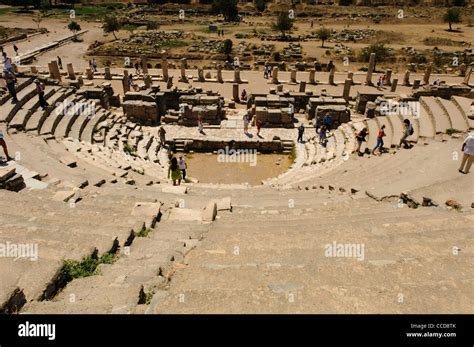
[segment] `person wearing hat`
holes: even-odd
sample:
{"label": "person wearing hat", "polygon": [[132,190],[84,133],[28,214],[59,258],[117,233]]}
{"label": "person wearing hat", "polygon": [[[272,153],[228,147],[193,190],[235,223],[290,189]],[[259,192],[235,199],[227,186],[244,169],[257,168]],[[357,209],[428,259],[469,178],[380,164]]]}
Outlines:
{"label": "person wearing hat", "polygon": [[45,92],[45,87],[43,83],[41,83],[39,79],[35,79],[34,82],[36,86],[36,90],[38,94],[39,98],[39,102],[42,109],[45,110],[48,105],[49,107],[49,105],[46,101],[44,96]]}

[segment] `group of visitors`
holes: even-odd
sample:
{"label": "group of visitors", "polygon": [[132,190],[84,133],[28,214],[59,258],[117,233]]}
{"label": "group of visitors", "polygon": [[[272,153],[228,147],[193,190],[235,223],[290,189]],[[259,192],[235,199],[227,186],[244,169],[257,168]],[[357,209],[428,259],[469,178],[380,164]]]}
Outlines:
{"label": "group of visitors", "polygon": [[176,157],[172,157],[170,161],[170,163],[168,171],[168,178],[172,180],[174,186],[182,184],[181,183],[181,181],[186,179],[186,176],[187,164],[183,156],[184,155],[180,155],[178,160]]}
{"label": "group of visitors", "polygon": [[[408,142],[407,138],[414,134],[414,130],[413,125],[409,119],[404,119],[403,124],[403,132],[399,144],[396,148],[402,148],[402,144],[405,149],[409,149],[413,146]],[[376,145],[371,152],[373,156],[378,149],[379,156],[383,152],[384,140],[385,135],[386,137],[385,129],[385,125],[382,125],[377,134],[377,140]],[[366,126],[356,134],[357,146],[356,151],[361,157],[363,154],[360,150],[363,142],[366,142],[366,137],[370,134]]]}
{"label": "group of visitors", "polygon": [[386,84],[387,80],[387,78],[386,74],[384,74],[380,76],[379,77],[377,81],[377,86],[379,89],[383,89]]}
{"label": "group of visitors", "polygon": [[270,77],[272,77],[273,70],[273,66],[271,65],[266,65],[264,69],[264,78],[267,79]]}

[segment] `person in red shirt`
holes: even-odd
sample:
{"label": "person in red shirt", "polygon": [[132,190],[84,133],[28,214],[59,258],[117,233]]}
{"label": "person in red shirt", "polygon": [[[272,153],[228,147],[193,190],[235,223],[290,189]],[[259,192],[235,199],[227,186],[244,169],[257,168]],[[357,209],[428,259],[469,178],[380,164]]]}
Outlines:
{"label": "person in red shirt", "polygon": [[386,135],[384,129],[385,129],[385,125],[382,125],[382,126],[379,131],[377,137],[377,143],[375,147],[372,151],[373,156],[378,148],[380,154],[382,153],[382,149],[384,144],[383,137],[387,136]]}

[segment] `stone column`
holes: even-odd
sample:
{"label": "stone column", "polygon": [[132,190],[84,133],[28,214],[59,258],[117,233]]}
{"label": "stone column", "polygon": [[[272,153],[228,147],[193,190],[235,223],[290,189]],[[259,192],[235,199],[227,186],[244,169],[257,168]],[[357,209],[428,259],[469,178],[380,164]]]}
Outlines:
{"label": "stone column", "polygon": [[346,103],[349,99],[350,95],[350,90],[353,82],[352,79],[346,79],[344,85],[343,93],[343,97],[346,101]]}
{"label": "stone column", "polygon": [[299,92],[304,93],[306,88],[306,82],[304,81],[300,81],[299,88]]}
{"label": "stone column", "polygon": [[182,58],[181,61],[181,74],[180,81],[183,82],[188,82],[186,74],[186,69],[187,63],[186,58]]}
{"label": "stone column", "polygon": [[472,69],[473,69],[472,66],[469,66],[465,74],[465,78],[464,79],[463,84],[469,85],[470,75],[471,77]]}
{"label": "stone column", "polygon": [[75,80],[76,78],[75,72],[73,67],[72,63],[68,63],[67,66],[68,78],[72,80]]}
{"label": "stone column", "polygon": [[316,84],[315,77],[315,69],[313,68],[309,70],[309,84]]}
{"label": "stone column", "polygon": [[129,80],[128,76],[128,72],[129,71],[125,70],[123,71],[124,75],[122,79],[122,82],[124,94],[129,91],[130,91]]}
{"label": "stone column", "polygon": [[86,71],[86,75],[89,80],[93,80],[93,72],[91,68],[87,68]]}
{"label": "stone column", "polygon": [[240,70],[237,66],[234,71],[234,83],[242,83],[241,77],[240,76]]}
{"label": "stone column", "polygon": [[234,83],[233,86],[233,98],[235,102],[240,102],[239,91],[239,85],[238,83]]}
{"label": "stone column", "polygon": [[83,77],[80,75],[77,77],[78,82],[80,86],[84,85]]}
{"label": "stone column", "polygon": [[461,77],[465,77],[465,76],[467,69],[467,65],[464,63],[460,65],[459,70],[459,76]]}
{"label": "stone column", "polygon": [[145,55],[141,55],[140,59],[142,67],[143,74],[148,74],[147,59],[147,58]]}
{"label": "stone column", "polygon": [[291,69],[290,72],[290,83],[297,83],[296,76],[296,69]]}
{"label": "stone column", "polygon": [[219,83],[223,83],[224,81],[223,82],[222,71],[222,66],[223,65],[219,64],[217,66],[217,80]]}
{"label": "stone column", "polygon": [[419,80],[414,80],[413,86],[413,90],[415,90],[419,88],[421,83],[421,81]]}
{"label": "stone column", "polygon": [[369,60],[369,64],[366,79],[366,85],[372,86],[373,85],[372,78],[373,70],[374,72],[376,54],[371,52]]}
{"label": "stone column", "polygon": [[112,76],[110,71],[110,67],[105,67],[104,78],[107,80],[112,80]]}
{"label": "stone column", "polygon": [[349,71],[347,75],[347,79],[350,79],[352,81],[352,85],[354,84],[353,77],[354,77],[354,73],[350,71]]}
{"label": "stone column", "polygon": [[332,68],[329,74],[329,79],[328,84],[331,85],[335,85],[334,77],[335,73],[335,67],[332,67]]}
{"label": "stone column", "polygon": [[425,72],[423,80],[423,84],[428,85],[429,85],[430,73],[431,75],[432,68],[432,64],[429,64],[426,69]]}
{"label": "stone column", "polygon": [[390,90],[392,93],[396,91],[397,86],[398,82],[398,78],[394,78],[391,85],[391,90]]}
{"label": "stone column", "polygon": [[168,68],[168,63],[166,58],[165,56],[162,60],[161,66],[162,70],[163,79],[164,81],[168,81],[169,77]]}
{"label": "stone column", "polygon": [[282,84],[278,84],[276,87],[276,91],[279,92],[283,92],[283,85]]}
{"label": "stone column", "polygon": [[278,74],[279,70],[278,67],[275,67],[272,72],[272,83],[275,84],[279,84],[278,78]]}
{"label": "stone column", "polygon": [[386,80],[385,85],[390,86],[391,86],[392,82],[391,80],[392,74],[392,69],[387,69],[386,74]]}
{"label": "stone column", "polygon": [[410,83],[410,71],[408,70],[407,69],[404,75],[403,84],[404,86],[408,86],[412,85]]}
{"label": "stone column", "polygon": [[198,74],[198,82],[205,82],[205,80],[203,68],[199,67],[198,68],[197,70]]}
{"label": "stone column", "polygon": [[57,62],[55,60],[48,63],[49,73],[50,71],[50,77],[57,80],[61,81],[61,76]]}
{"label": "stone column", "polygon": [[30,66],[30,72],[33,74],[38,74],[38,71],[36,66]]}

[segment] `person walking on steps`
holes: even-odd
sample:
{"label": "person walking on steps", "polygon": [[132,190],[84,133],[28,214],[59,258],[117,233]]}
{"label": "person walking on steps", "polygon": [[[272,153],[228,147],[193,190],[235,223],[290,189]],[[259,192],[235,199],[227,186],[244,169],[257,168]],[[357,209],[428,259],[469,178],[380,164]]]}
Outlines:
{"label": "person walking on steps", "polygon": [[244,134],[247,134],[248,133],[248,129],[250,121],[250,118],[248,114],[249,113],[245,113],[243,117],[244,129]]}
{"label": "person walking on steps", "polygon": [[413,135],[414,131],[413,125],[411,123],[409,119],[404,119],[403,124],[404,122],[404,128],[402,137],[398,146],[399,149],[402,145],[407,149],[411,148],[411,145],[408,143],[407,138],[412,135]]}
{"label": "person walking on steps", "polygon": [[44,111],[49,105],[46,101],[44,96],[45,94],[45,87],[43,83],[42,83],[37,79],[35,79],[34,84],[35,82],[37,92],[39,97],[39,102],[40,106]]}
{"label": "person walking on steps", "polygon": [[379,152],[379,155],[382,154],[382,151],[384,144],[383,136],[384,138],[386,135],[384,129],[385,129],[385,125],[382,125],[382,126],[379,131],[377,137],[377,141],[376,145],[372,151],[372,155],[375,155],[375,152],[378,148]]}
{"label": "person walking on steps", "polygon": [[203,117],[201,111],[200,113],[199,111],[198,116],[197,122],[198,128],[199,133],[204,134],[203,125]]}
{"label": "person walking on steps", "polygon": [[324,147],[326,147],[327,139],[327,129],[325,125],[322,125],[319,130],[319,143]]}
{"label": "person walking on steps", "polygon": [[13,70],[12,59],[9,57],[8,57],[6,52],[3,52],[2,55],[2,62],[4,66],[4,68],[3,66],[4,71],[10,71],[11,73],[15,72]]}
{"label": "person walking on steps", "polygon": [[4,80],[5,78],[6,85],[10,95],[12,98],[12,103],[16,103],[18,102],[16,90],[15,85],[17,80],[15,74],[10,70],[4,70],[3,74]]}
{"label": "person walking on steps", "polygon": [[180,185],[182,178],[182,174],[177,161],[176,157],[172,157],[168,172],[168,178],[170,178],[173,182],[173,186]]}
{"label": "person walking on steps", "polygon": [[357,145],[356,151],[360,157],[361,156],[364,154],[360,151],[362,144],[362,143],[366,141],[366,137],[369,133],[367,128],[365,127],[359,132],[356,134]]}
{"label": "person walking on steps", "polygon": [[63,70],[61,69],[63,69],[62,60],[58,55],[57,57],[57,61],[59,69]]}
{"label": "person walking on steps", "polygon": [[257,136],[260,137],[261,137],[260,133],[262,125],[263,125],[263,122],[259,119],[256,120]]}
{"label": "person walking on steps", "polygon": [[11,157],[10,158],[8,150],[4,137],[3,131],[0,128],[0,146],[2,147],[6,157],[6,160],[7,162],[13,160],[15,159]]}
{"label": "person walking on steps", "polygon": [[299,143],[303,143],[303,138],[305,129],[303,124],[301,124],[298,128],[298,133],[297,142]]}
{"label": "person walking on steps", "polygon": [[18,51],[19,51],[18,47],[15,45],[13,45],[13,48],[15,52],[15,55],[18,55]]}
{"label": "person walking on steps", "polygon": [[474,160],[474,132],[471,132],[465,139],[463,145],[462,144],[463,157],[461,163],[461,164],[458,170],[459,172],[464,174],[468,174],[470,170],[470,168]]}
{"label": "person walking on steps", "polygon": [[159,136],[160,140],[160,144],[163,148],[166,144],[166,131],[163,127],[162,125],[159,129]]}
{"label": "person walking on steps", "polygon": [[184,155],[180,155],[179,157],[178,164],[180,170],[181,170],[182,178],[185,182],[186,178],[186,174],[187,164],[183,156]]}

